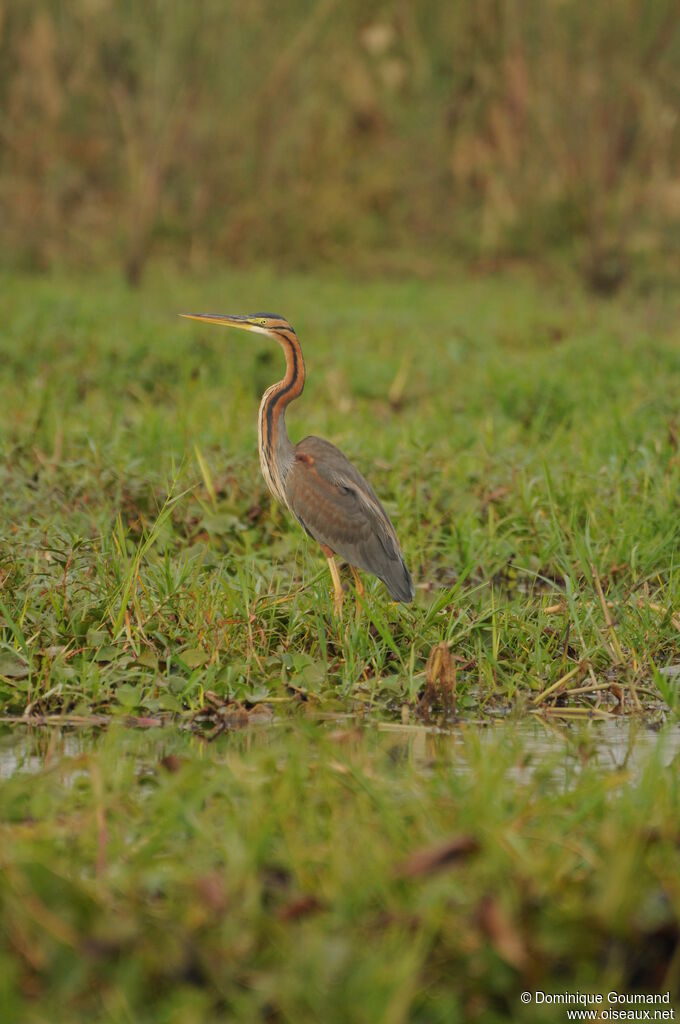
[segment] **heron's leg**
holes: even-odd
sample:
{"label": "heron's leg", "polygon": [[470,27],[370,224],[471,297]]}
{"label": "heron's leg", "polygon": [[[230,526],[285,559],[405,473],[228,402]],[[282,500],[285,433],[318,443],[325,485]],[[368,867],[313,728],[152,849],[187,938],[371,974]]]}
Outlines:
{"label": "heron's leg", "polygon": [[354,566],[350,566],[352,573],[354,578],[356,591],[359,596],[363,598],[365,595],[365,589],[361,579],[358,572]]}
{"label": "heron's leg", "polygon": [[[357,597],[364,597],[366,593],[366,590],[358,573],[352,564],[350,567],[354,580],[354,587]],[[358,619],[358,601],[356,601],[356,616]]]}
{"label": "heron's leg", "polygon": [[344,593],[338,569],[332,554],[327,560],[333,582],[334,590],[334,607],[336,615],[340,618],[342,617],[342,612]]}
{"label": "heron's leg", "polygon": [[324,545],[321,545],[324,555],[326,556],[334,587],[334,607],[336,615],[340,618],[342,617],[342,609],[344,593],[338,569],[334,558],[334,554],[332,550]]}

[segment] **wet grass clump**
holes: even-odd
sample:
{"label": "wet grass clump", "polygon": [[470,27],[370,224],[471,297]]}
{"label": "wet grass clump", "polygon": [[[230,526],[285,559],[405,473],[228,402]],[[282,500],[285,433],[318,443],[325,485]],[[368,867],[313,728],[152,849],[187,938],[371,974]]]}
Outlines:
{"label": "wet grass clump", "polygon": [[637,762],[619,736],[610,762],[601,756],[612,736],[599,737],[596,726],[573,733],[529,735],[523,728],[465,729],[454,739],[439,740],[422,729],[380,732],[341,720],[231,733],[210,745],[174,730],[112,731],[98,738],[46,731],[0,743],[0,766],[14,772],[3,784],[0,840],[0,993],[5,1019],[35,1024],[98,1021],[198,1023],[203,1021],[350,1022],[538,1022],[562,1019],[554,1006],[522,1005],[521,992],[668,992],[679,993],[680,797],[677,746],[667,734]]}

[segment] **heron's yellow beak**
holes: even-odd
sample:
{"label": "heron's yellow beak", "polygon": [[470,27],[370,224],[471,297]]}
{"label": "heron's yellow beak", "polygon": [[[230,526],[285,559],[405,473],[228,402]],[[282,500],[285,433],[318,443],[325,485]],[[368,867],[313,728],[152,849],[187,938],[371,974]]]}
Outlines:
{"label": "heron's yellow beak", "polygon": [[181,317],[188,319],[237,328],[264,333],[263,325],[254,318],[242,315],[231,315],[200,313],[179,313]]}

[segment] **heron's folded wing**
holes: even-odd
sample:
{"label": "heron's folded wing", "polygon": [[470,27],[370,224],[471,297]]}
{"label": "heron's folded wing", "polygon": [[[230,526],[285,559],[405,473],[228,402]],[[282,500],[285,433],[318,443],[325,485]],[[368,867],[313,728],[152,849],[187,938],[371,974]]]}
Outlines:
{"label": "heron's folded wing", "polygon": [[[387,514],[370,486],[360,473],[336,447],[318,438],[307,438],[296,447],[295,460],[286,478],[286,495],[289,506],[302,525],[312,537],[357,567],[373,573],[384,581],[392,593],[411,593],[410,577],[404,565],[396,534]],[[401,596],[401,600],[409,600],[410,596]]]}

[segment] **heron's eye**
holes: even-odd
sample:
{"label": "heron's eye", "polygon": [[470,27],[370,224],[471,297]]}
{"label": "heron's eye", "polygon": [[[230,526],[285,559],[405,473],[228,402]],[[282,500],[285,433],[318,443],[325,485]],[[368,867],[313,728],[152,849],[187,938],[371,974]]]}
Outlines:
{"label": "heron's eye", "polygon": [[265,320],[267,319],[263,319],[260,321],[261,325],[265,326],[267,321]]}

